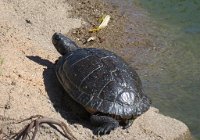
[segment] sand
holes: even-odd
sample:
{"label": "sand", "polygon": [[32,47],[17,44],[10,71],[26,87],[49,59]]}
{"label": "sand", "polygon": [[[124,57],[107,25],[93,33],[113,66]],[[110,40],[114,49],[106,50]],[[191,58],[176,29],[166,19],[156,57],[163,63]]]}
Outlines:
{"label": "sand", "polygon": [[[75,2],[71,1],[41,0],[22,0],[18,1],[2,0],[0,2],[0,62],[0,131],[0,139],[9,139],[4,136],[17,132],[29,122],[15,123],[18,121],[38,114],[60,120],[66,123],[68,127],[76,138],[81,140],[84,139],[127,139],[134,140],[143,139],[154,140],[191,139],[188,127],[184,123],[169,117],[159,114],[158,110],[153,107],[144,114],[136,119],[131,127],[126,130],[119,128],[107,135],[98,137],[92,133],[92,127],[88,121],[81,119],[72,111],[70,103],[63,99],[63,90],[57,80],[53,69],[54,63],[57,59],[59,55],[54,48],[51,42],[51,37],[54,32],[61,32],[73,38],[80,45],[87,47],[97,47],[106,48],[110,50],[119,50],[119,55],[124,46],[116,42],[121,42],[120,38],[123,33],[116,30],[122,31],[123,27],[123,21],[126,17],[117,12],[117,7],[108,8],[106,4],[91,0],[86,2],[79,0]],[[85,40],[90,36],[95,34],[89,34],[87,31],[103,13],[107,11],[113,18],[108,29],[98,34],[98,40],[92,43],[84,44]],[[36,139],[67,139],[57,131],[46,125],[42,125]],[[109,47],[111,42],[118,44],[111,48]],[[121,23],[120,25],[115,22],[115,18]],[[116,27],[113,31],[111,27]],[[109,33],[111,29],[113,32]]]}

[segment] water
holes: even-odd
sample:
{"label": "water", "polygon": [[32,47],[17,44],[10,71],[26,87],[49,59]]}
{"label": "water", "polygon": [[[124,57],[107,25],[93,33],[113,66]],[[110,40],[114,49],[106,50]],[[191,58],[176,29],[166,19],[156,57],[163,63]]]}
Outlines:
{"label": "water", "polygon": [[[200,0],[127,0],[126,3],[141,7],[148,11],[147,13],[155,27],[151,26],[145,31],[148,32],[149,36],[153,36],[156,47],[161,48],[159,52],[147,53],[147,57],[139,56],[140,62],[144,63],[143,70],[140,71],[141,76],[146,93],[153,99],[153,106],[159,108],[162,113],[181,120],[188,125],[191,132],[196,139],[200,139],[200,66]],[[123,4],[116,0],[112,0],[112,2],[121,4]]]}
{"label": "water", "polygon": [[[148,92],[153,100],[153,105],[159,108],[162,113],[166,114],[181,120],[186,123],[189,127],[193,135],[198,139],[200,139],[200,122],[199,118],[200,114],[200,1],[198,0],[139,0],[134,3],[148,10],[152,19],[156,21],[158,25],[162,25],[162,27],[168,30],[165,32],[160,32],[163,34],[168,34],[167,41],[165,44],[165,51],[161,53],[157,59],[159,59],[159,63],[156,63],[164,68],[163,69],[157,70],[158,76],[153,75],[149,76],[151,84],[146,83],[145,87]],[[159,38],[159,32],[158,35]]]}

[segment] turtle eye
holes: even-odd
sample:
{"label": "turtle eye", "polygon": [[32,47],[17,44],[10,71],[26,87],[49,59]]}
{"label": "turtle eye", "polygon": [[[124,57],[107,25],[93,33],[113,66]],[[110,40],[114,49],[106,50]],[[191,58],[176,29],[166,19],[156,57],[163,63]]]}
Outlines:
{"label": "turtle eye", "polygon": [[54,39],[57,41],[60,41],[61,39],[58,34],[57,37],[56,35]]}

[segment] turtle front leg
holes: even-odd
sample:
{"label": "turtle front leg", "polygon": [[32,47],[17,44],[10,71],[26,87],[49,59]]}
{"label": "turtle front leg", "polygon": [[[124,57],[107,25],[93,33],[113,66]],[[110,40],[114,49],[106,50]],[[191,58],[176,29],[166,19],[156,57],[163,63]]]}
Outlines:
{"label": "turtle front leg", "polygon": [[100,135],[109,134],[111,130],[113,130],[118,127],[119,127],[119,122],[113,118],[108,116],[92,115],[90,118],[91,123],[96,126],[98,127],[94,130],[94,132],[95,134]]}

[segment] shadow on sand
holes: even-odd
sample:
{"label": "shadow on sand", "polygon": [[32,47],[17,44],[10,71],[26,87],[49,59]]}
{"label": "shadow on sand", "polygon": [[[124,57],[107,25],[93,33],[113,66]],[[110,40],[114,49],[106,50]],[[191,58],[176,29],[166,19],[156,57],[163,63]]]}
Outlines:
{"label": "shadow on sand", "polygon": [[92,127],[89,122],[89,115],[82,106],[75,102],[67,93],[63,88],[59,82],[56,76],[54,68],[55,64],[49,61],[38,56],[28,56],[26,57],[40,65],[45,66],[48,68],[44,68],[43,74],[43,78],[45,87],[45,89],[53,106],[57,112],[59,112],[64,119],[68,121],[68,123],[73,124],[78,123],[82,125],[87,128],[91,129],[92,131]]}

